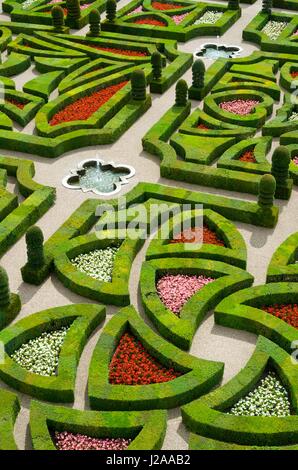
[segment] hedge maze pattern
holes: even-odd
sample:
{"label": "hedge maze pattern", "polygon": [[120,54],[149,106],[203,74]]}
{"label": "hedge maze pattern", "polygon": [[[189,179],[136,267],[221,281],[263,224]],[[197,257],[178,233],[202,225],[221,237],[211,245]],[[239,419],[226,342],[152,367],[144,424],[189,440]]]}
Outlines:
{"label": "hedge maze pattern", "polygon": [[[298,74],[298,3],[293,0],[267,2],[243,32],[243,39],[257,44],[259,49],[247,57],[215,60],[206,70],[204,62],[179,49],[178,44],[202,36],[221,36],[241,18],[240,2],[194,2],[190,0],[134,0],[119,8],[115,0],[76,1],[4,0],[3,11],[10,15],[10,21],[0,21],[0,50],[5,58],[0,65],[0,149],[6,154],[0,156],[0,253],[1,257],[24,235],[27,248],[27,263],[20,269],[24,283],[40,286],[54,273],[61,284],[87,302],[45,309],[18,319],[23,297],[11,292],[6,271],[0,267],[0,341],[4,348],[4,361],[0,363],[0,378],[8,390],[0,387],[0,450],[18,450],[13,429],[22,405],[22,393],[30,398],[30,437],[33,450],[56,450],[55,433],[66,433],[109,442],[116,439],[128,440],[127,450],[161,449],[165,440],[168,409],[181,407],[183,423],[190,432],[189,448],[193,450],[298,450],[298,369],[291,352],[298,341],[298,233],[293,233],[278,246],[268,266],[266,284],[254,286],[254,277],[247,271],[247,246],[235,223],[247,224],[273,230],[278,223],[280,201],[289,202],[298,182],[298,109],[292,93]],[[122,207],[120,199],[104,199],[87,197],[51,236],[45,238],[37,223],[55,203],[56,189],[36,182],[34,162],[22,154],[55,159],[73,150],[114,143],[153,106],[152,95],[176,90],[172,105],[142,138],[143,158],[153,155],[159,159],[161,179],[175,180],[176,186],[139,181],[126,195],[127,208]],[[238,375],[222,386],[224,363],[197,358],[189,353],[195,333],[211,310],[217,325],[254,333],[258,338],[255,352]],[[291,409],[290,417],[234,416],[230,409],[259,385],[261,378],[273,371],[287,390]],[[72,408],[80,359],[91,334],[101,330],[89,365],[87,395],[89,411]],[[34,373],[31,360],[45,338],[49,345],[46,360],[58,362],[54,374]],[[130,279],[133,265],[149,234],[151,238],[145,249],[139,276],[140,312],[133,306]],[[110,248],[115,249],[108,281],[89,274],[102,266],[92,266],[94,252],[103,257]],[[129,235],[134,212],[155,208],[154,219],[144,219],[135,238]],[[179,309],[166,298],[181,295],[178,285],[186,280],[202,284],[187,296],[178,299]],[[178,231],[181,207],[193,238],[198,232],[202,239],[187,241],[187,233]],[[22,90],[16,90],[17,78],[30,69],[35,77],[23,84]],[[63,328],[67,334],[58,348],[52,336]],[[16,360],[16,352],[24,346],[26,367]],[[7,190],[8,179],[14,178],[19,195]],[[88,266],[88,273],[74,262],[79,256]],[[105,324],[107,306],[118,307]],[[214,192],[191,189],[183,184],[211,188]],[[268,11],[272,7],[288,8],[287,14]],[[191,67],[192,83],[181,79]],[[20,152],[21,157],[7,156],[6,152]],[[120,227],[127,210],[133,210]],[[227,190],[225,197],[216,190]],[[165,294],[159,286],[165,282]]]}

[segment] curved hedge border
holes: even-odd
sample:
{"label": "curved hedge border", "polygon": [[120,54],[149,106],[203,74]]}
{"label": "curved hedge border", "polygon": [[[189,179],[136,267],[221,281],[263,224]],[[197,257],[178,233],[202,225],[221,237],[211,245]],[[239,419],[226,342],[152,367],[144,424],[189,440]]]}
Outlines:
{"label": "curved hedge border", "polygon": [[0,75],[4,77],[8,77],[19,74],[25,71],[29,68],[31,63],[30,59],[31,58],[26,55],[13,52],[11,53],[10,53],[6,61],[1,64],[0,65]]}
{"label": "curved hedge border", "polygon": [[298,263],[296,262],[298,258],[298,231],[287,238],[277,249],[273,255],[270,262],[267,273],[267,283],[272,282],[280,282],[282,281],[287,282],[291,281],[298,282]]}
{"label": "curved hedge border", "polygon": [[292,350],[292,344],[298,337],[296,329],[280,319],[262,310],[262,306],[268,306],[276,304],[281,304],[298,303],[298,283],[292,282],[277,282],[245,289],[233,294],[225,299],[216,307],[214,315],[216,324],[236,329],[242,329],[256,334],[260,334],[266,336],[290,353]]}
{"label": "curved hedge border", "polygon": [[183,212],[183,224],[190,223],[194,227],[197,221],[203,218],[203,222],[221,238],[224,242],[225,246],[218,246],[204,243],[200,245],[180,243],[171,244],[173,233],[177,232],[177,228],[181,229],[181,214],[174,216],[170,221],[169,234],[169,238],[163,238],[162,235],[163,228],[161,227],[149,245],[146,254],[146,260],[171,257],[180,258],[194,258],[211,259],[224,262],[244,269],[246,268],[247,252],[245,241],[235,225],[219,214],[209,209],[204,210],[186,211]]}
{"label": "curved hedge border", "polygon": [[[60,245],[55,253],[54,264],[55,272],[62,283],[69,289],[78,294],[103,303],[124,306],[130,304],[129,285],[128,287],[130,272],[133,260],[145,241],[141,238],[135,239],[131,239],[127,238],[124,240],[119,237],[120,233],[105,232],[104,238],[100,238],[98,233],[87,234],[73,239]],[[89,252],[96,249],[101,249],[111,246],[115,246],[118,242],[122,242],[120,247],[115,257],[112,275],[112,282],[105,282],[97,280],[81,272],[72,264],[70,260],[79,254]]]}
{"label": "curved hedge border", "polygon": [[[105,410],[136,410],[174,408],[199,396],[209,390],[219,382],[223,373],[223,364],[196,358],[180,350],[160,337],[149,328],[140,317],[133,307],[126,307],[110,320],[104,329],[95,348],[89,370],[88,393],[91,408]],[[140,340],[147,351],[166,367],[172,367],[184,374],[169,382],[157,384],[130,386],[126,385],[109,385],[109,365],[119,340],[128,328]]]}
{"label": "curved hedge border", "polygon": [[210,451],[214,450],[225,451],[246,451],[250,450],[255,451],[266,451],[273,450],[271,451],[284,450],[298,450],[298,445],[280,446],[273,446],[241,445],[209,438],[204,437],[190,432],[189,445],[189,450],[201,450]]}
{"label": "curved hedge border", "polygon": [[14,425],[18,414],[20,409],[20,403],[18,397],[14,394],[8,391],[1,389],[0,392],[1,407],[0,412],[0,450],[4,451],[11,450],[18,450],[14,437]]}
{"label": "curved hedge border", "polygon": [[160,410],[155,410],[148,412],[126,412],[84,411],[32,401],[30,412],[30,430],[32,442],[34,450],[57,450],[50,434],[50,431],[65,431],[84,434],[94,437],[101,438],[129,438],[133,440],[127,448],[128,451],[137,450],[146,450],[161,449],[166,431],[167,423],[166,419],[167,415],[166,411]]}
{"label": "curved hedge border", "polygon": [[[0,340],[4,344],[5,352],[4,362],[0,364],[0,376],[3,381],[13,388],[40,399],[57,402],[72,402],[74,398],[74,391],[77,367],[81,353],[89,335],[105,318],[105,309],[102,305],[82,304],[74,304],[42,311],[29,316],[1,331]],[[66,325],[71,325],[63,344],[59,358],[58,375],[47,377],[31,373],[19,365],[10,357],[11,353],[20,347],[23,343],[40,336],[42,332],[59,328]]]}
{"label": "curved hedge border", "polygon": [[262,135],[269,135],[273,137],[278,137],[285,133],[298,130],[298,121],[294,120],[289,120],[290,115],[295,111],[296,107],[295,105],[287,102],[278,110],[275,118],[265,124],[262,129]]}
{"label": "curved hedge border", "polygon": [[[207,313],[211,310],[224,298],[233,292],[251,286],[253,282],[253,277],[246,272],[238,268],[216,261],[201,259],[162,258],[143,263],[140,282],[142,301],[146,313],[161,334],[168,340],[172,342],[177,346],[183,349],[189,349],[197,329]],[[157,280],[162,276],[166,274],[178,274],[198,275],[202,275],[216,279],[198,291],[189,299],[183,307],[178,317],[164,305],[157,292],[156,285]]]}
{"label": "curved hedge border", "polygon": [[5,92],[5,99],[12,99],[25,104],[25,106],[21,109],[14,105],[6,101],[0,105],[0,109],[4,111],[11,119],[19,124],[24,127],[33,119],[36,113],[41,107],[44,103],[44,100],[41,98],[30,94],[21,92],[16,90],[6,89]]}
{"label": "curved hedge border", "polygon": [[[250,173],[262,174],[271,173],[271,166],[266,157],[266,155],[270,150],[272,143],[272,137],[258,137],[260,138],[255,138],[243,140],[229,148],[218,160],[217,165],[218,168],[225,168],[235,170],[239,170]],[[246,151],[253,150],[256,163],[251,163],[242,161],[238,159],[246,152]]]}
{"label": "curved hedge border", "polygon": [[23,87],[24,92],[41,97],[44,101],[48,101],[50,95],[56,88],[62,79],[65,74],[63,71],[52,71],[41,75],[25,83]]}
{"label": "curved hedge border", "polygon": [[[298,425],[297,406],[298,392],[297,388],[298,376],[298,368],[291,360],[291,356],[272,342],[261,336],[258,341],[255,352],[245,367],[239,374],[222,387],[195,401],[182,407],[183,421],[190,430],[205,437],[228,442],[228,445],[234,444],[248,446],[275,446],[279,447],[293,445],[297,446],[298,438]],[[286,417],[258,417],[229,415],[227,411],[242,397],[251,391],[257,384],[267,367],[276,369],[281,379],[290,393],[294,415]]]}
{"label": "curved hedge border", "polygon": [[[145,11],[131,16],[127,14],[142,3],[133,1],[118,11],[116,20],[112,22],[105,20],[102,24],[103,31],[113,31],[131,34],[137,34],[141,36],[151,36],[177,40],[180,42],[185,42],[200,36],[221,36],[241,17],[241,9],[233,10],[228,10],[228,8],[220,4],[210,4],[203,2],[198,3],[189,1],[184,3],[183,0],[178,4],[186,6],[180,9],[176,9],[167,11],[168,15],[152,7],[149,1],[142,2]],[[193,23],[208,10],[223,11],[222,17],[214,24],[202,24],[194,25]],[[161,21],[166,25],[165,27],[157,26],[133,24],[134,20],[144,17],[153,17]],[[186,18],[178,25],[171,19],[172,15],[185,13],[189,12]],[[171,1],[175,4],[175,0]]]}

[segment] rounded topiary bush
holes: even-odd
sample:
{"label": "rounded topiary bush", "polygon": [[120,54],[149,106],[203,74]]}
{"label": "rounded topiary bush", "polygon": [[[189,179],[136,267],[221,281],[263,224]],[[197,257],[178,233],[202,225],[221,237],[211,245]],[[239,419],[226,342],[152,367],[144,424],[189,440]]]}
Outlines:
{"label": "rounded topiary bush", "polygon": [[58,33],[63,32],[64,24],[64,13],[62,8],[58,5],[57,5],[53,7],[51,11],[52,19],[52,23],[56,33],[57,31]]}
{"label": "rounded topiary bush", "polygon": [[132,98],[137,101],[144,101],[146,98],[146,78],[144,73],[143,70],[137,70],[132,73],[131,78],[131,90]]}
{"label": "rounded topiary bush", "polygon": [[176,106],[186,106],[188,99],[188,86],[185,80],[182,79],[178,81],[176,85],[176,95],[175,102]]}
{"label": "rounded topiary bush", "polygon": [[193,63],[192,70],[192,86],[196,88],[201,88],[204,86],[205,70],[205,66],[204,62],[200,59],[198,59]]}
{"label": "rounded topiary bush", "polygon": [[274,177],[270,174],[266,174],[264,175],[263,175],[260,181],[259,187],[259,191],[258,202],[259,206],[265,209],[267,208],[271,208],[273,205],[274,201],[274,197],[276,189],[276,181]]}
{"label": "rounded topiary bush", "polygon": [[4,268],[0,266],[0,308],[3,308],[8,306],[10,302],[10,295],[9,282],[7,274]]}
{"label": "rounded topiary bush", "polygon": [[80,1],[78,0],[66,0],[67,16],[68,19],[73,20],[77,20],[80,18],[81,14],[80,5]]}
{"label": "rounded topiary bush", "polygon": [[108,21],[111,22],[115,21],[116,17],[117,5],[116,0],[107,0],[106,9],[106,16]]}
{"label": "rounded topiary bush", "polygon": [[262,5],[262,13],[271,14],[272,10],[273,3],[272,0],[263,0]]}
{"label": "rounded topiary bush", "polygon": [[40,228],[36,226],[33,226],[28,229],[26,236],[27,253],[28,261],[28,266],[35,268],[39,268],[43,266],[45,261],[43,244],[44,240],[43,234]]}
{"label": "rounded topiary bush", "polygon": [[285,146],[281,146],[276,148],[272,156],[272,163],[271,172],[278,184],[285,183],[289,176],[289,168],[291,160],[291,156],[289,150]]}
{"label": "rounded topiary bush", "polygon": [[90,36],[97,36],[100,34],[101,30],[101,25],[100,23],[101,19],[99,11],[95,9],[92,9],[89,15],[89,20],[90,30],[88,34]]}
{"label": "rounded topiary bush", "polygon": [[154,79],[160,79],[162,75],[162,58],[161,54],[157,51],[153,53],[151,57],[151,62],[152,66],[153,74]]}

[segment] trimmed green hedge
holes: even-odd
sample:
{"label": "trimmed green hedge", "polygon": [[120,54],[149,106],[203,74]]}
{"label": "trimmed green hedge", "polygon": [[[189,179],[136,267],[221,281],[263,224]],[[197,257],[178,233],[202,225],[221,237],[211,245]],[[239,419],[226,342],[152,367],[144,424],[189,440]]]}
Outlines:
{"label": "trimmed green hedge", "polygon": [[289,236],[277,249],[273,255],[270,262],[267,273],[267,283],[272,282],[280,282],[282,281],[287,282],[291,281],[298,282],[298,265],[297,261],[298,249],[298,231]]}
{"label": "trimmed green hedge", "polygon": [[[1,331],[0,340],[4,344],[5,352],[5,360],[0,365],[0,378],[10,386],[22,392],[43,400],[58,402],[72,402],[74,398],[74,391],[77,367],[84,346],[90,334],[105,319],[105,309],[102,305],[82,304],[74,304],[45,310],[29,316]],[[11,359],[10,355],[24,343],[39,336],[44,332],[58,329],[66,325],[70,327],[63,344],[60,355],[57,375],[48,377],[31,373]]]}
{"label": "trimmed green hedge", "polygon": [[[142,300],[145,311],[160,333],[168,340],[172,342],[177,346],[183,349],[189,349],[197,329],[208,312],[214,308],[221,300],[233,292],[251,286],[253,282],[253,277],[249,274],[241,269],[217,261],[202,259],[184,259],[171,257],[153,260],[143,263],[141,274],[140,284]],[[157,293],[156,284],[159,278],[167,274],[178,274],[182,274],[212,277],[214,281],[205,286],[193,295],[183,307],[180,313],[179,317],[166,307]]]}
{"label": "trimmed green hedge", "polygon": [[64,71],[53,71],[41,75],[27,82],[23,87],[24,92],[41,97],[43,100],[47,101],[50,95],[56,88],[60,82],[64,75]]}
{"label": "trimmed green hedge", "polygon": [[270,446],[244,445],[227,442],[200,436],[194,433],[190,433],[189,444],[189,450],[201,450],[210,451],[214,450],[221,451],[246,451],[250,450],[254,451],[285,450],[298,450],[298,445],[280,446]]}
{"label": "trimmed green hedge", "polygon": [[[229,449],[231,445],[252,446],[275,446],[280,447],[297,446],[298,436],[298,426],[297,405],[298,393],[297,389],[298,375],[298,367],[292,363],[291,356],[282,349],[267,339],[261,336],[258,341],[255,352],[245,367],[235,377],[222,387],[187,405],[182,408],[183,421],[190,430],[204,437],[227,442]],[[239,416],[228,414],[228,410],[241,398],[251,391],[258,383],[267,368],[276,370],[280,378],[290,393],[292,403],[293,415],[286,417],[269,417]],[[225,443],[221,446],[225,448]]]}
{"label": "trimmed green hedge", "polygon": [[[103,331],[95,348],[89,370],[88,392],[91,409],[112,410],[138,410],[153,409],[174,408],[205,393],[219,382],[223,373],[223,364],[196,358],[180,350],[160,337],[149,328],[140,317],[133,307],[126,307],[108,322]],[[133,386],[125,385],[109,385],[109,365],[118,343],[122,336],[128,329],[134,336],[140,340],[147,351],[166,367],[175,369],[183,374],[175,379],[165,383]]]}
{"label": "trimmed green hedge", "polygon": [[[60,244],[55,251],[54,268],[58,278],[66,287],[80,295],[107,304],[111,304],[120,306],[124,306],[130,304],[129,285],[130,270],[133,260],[145,241],[140,238],[136,239],[132,239],[128,238],[124,239],[119,238],[120,234],[111,232],[104,233],[102,239],[98,232],[89,234],[74,238],[66,242]],[[102,249],[111,246],[116,246],[118,242],[122,242],[115,258],[111,282],[104,282],[93,278],[81,272],[71,263],[71,259],[82,253],[87,253],[96,249]]]}
{"label": "trimmed green hedge", "polygon": [[25,127],[34,117],[37,112],[45,102],[42,98],[30,94],[21,92],[16,90],[6,89],[5,92],[5,100],[10,99],[24,104],[23,110],[7,101],[0,105],[0,109],[4,111],[12,120],[17,122],[21,126]]}
{"label": "trimmed green hedge", "polygon": [[[185,211],[181,214],[174,215],[170,222],[167,238],[163,236],[163,227],[160,228],[155,236],[149,244],[146,254],[146,260],[171,257],[180,258],[194,258],[211,259],[224,262],[245,269],[246,267],[247,253],[245,241],[240,233],[231,222],[219,214],[209,209],[186,212]],[[216,233],[219,238],[223,241],[225,246],[219,246],[206,243],[200,244],[170,243],[174,233],[184,228],[185,224],[195,227],[197,222],[203,219],[203,223]]]}
{"label": "trimmed green hedge", "polygon": [[34,450],[56,450],[55,446],[50,433],[56,431],[61,432],[65,431],[83,434],[93,437],[100,438],[129,438],[133,440],[127,448],[128,451],[135,450],[146,450],[161,449],[165,436],[167,424],[166,420],[167,416],[166,411],[160,410],[155,410],[148,412],[126,412],[84,411],[32,401],[30,412],[30,430],[31,438]]}
{"label": "trimmed green hedge", "polygon": [[4,77],[9,77],[15,75],[17,75],[25,71],[30,67],[31,63],[30,57],[26,55],[13,52],[12,52],[4,63],[0,64],[0,75]]}
{"label": "trimmed green hedge", "polygon": [[14,436],[14,427],[16,419],[20,409],[20,403],[18,397],[14,394],[8,391],[1,389],[0,392],[1,407],[0,412],[0,450],[4,451],[11,450],[18,450],[17,447]]}
{"label": "trimmed green hedge", "polygon": [[272,306],[276,304],[298,304],[298,283],[292,282],[276,282],[260,286],[249,288],[233,294],[226,298],[216,307],[214,315],[216,323],[226,327],[237,329],[242,329],[257,334],[263,335],[275,342],[288,352],[292,352],[292,343],[297,340],[297,330],[282,320],[262,310],[262,306]]}

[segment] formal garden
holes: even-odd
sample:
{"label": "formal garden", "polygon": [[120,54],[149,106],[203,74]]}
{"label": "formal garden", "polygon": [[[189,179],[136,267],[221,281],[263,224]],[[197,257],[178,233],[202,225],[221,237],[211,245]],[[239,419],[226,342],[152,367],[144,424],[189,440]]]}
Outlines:
{"label": "formal garden", "polygon": [[118,0],[3,0],[0,24],[0,450],[109,450],[113,451],[168,450],[298,450],[298,98],[298,2],[294,0]]}

